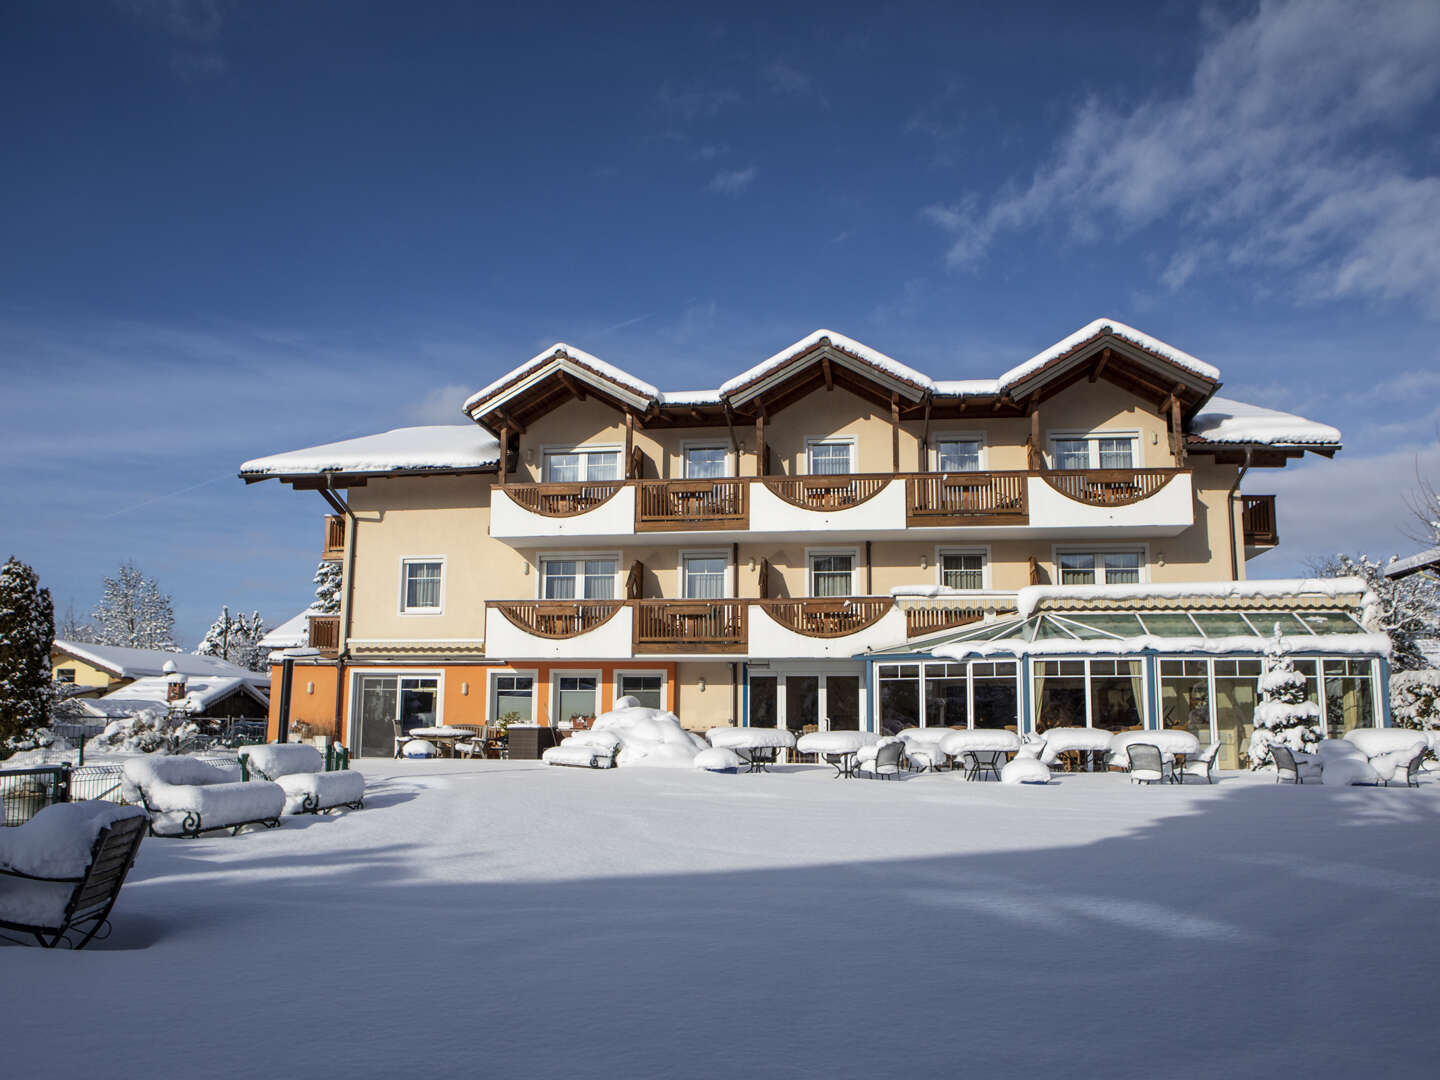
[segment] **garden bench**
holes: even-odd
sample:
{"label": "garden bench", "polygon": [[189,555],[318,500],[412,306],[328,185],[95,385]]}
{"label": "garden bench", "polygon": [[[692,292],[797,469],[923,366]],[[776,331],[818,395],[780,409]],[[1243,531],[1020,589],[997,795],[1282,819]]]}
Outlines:
{"label": "garden bench", "polygon": [[205,832],[229,828],[234,836],[246,824],[262,824],[271,829],[279,826],[287,795],[281,785],[266,781],[244,783],[235,771],[186,757],[134,758],[124,764],[127,799],[139,801],[150,814],[150,835],[194,838]]}
{"label": "garden bench", "polygon": [[284,812],[288,814],[327,813],[340,808],[362,809],[365,785],[363,774],[347,769],[325,771],[324,757],[316,747],[299,743],[269,744],[247,748],[240,756],[242,774],[248,780],[270,781],[279,785],[285,793]]}

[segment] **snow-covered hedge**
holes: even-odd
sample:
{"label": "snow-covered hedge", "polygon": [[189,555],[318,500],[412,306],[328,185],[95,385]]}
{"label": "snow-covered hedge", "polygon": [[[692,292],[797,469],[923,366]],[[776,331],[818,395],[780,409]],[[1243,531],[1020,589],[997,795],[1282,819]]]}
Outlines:
{"label": "snow-covered hedge", "polygon": [[183,739],[199,733],[199,727],[182,711],[157,704],[153,707],[141,709],[131,716],[111,721],[102,733],[89,743],[93,749],[109,749],[148,753],[167,750],[175,739]]}

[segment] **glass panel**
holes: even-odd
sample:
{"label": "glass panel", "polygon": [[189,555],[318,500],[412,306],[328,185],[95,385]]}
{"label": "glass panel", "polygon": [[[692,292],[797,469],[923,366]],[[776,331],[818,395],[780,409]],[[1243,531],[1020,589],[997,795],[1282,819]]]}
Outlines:
{"label": "glass panel", "polygon": [[1198,613],[1193,616],[1197,624],[1207,637],[1242,636],[1251,638],[1256,636],[1244,618],[1238,613]]}
{"label": "glass panel", "polygon": [[1245,616],[1258,635],[1267,637],[1272,636],[1278,624],[1281,633],[1285,635],[1306,635],[1310,632],[1304,624],[1292,614],[1287,612],[1248,612]]}
{"label": "glass panel", "polygon": [[1142,727],[1143,682],[1140,661],[1095,662],[1094,667],[1108,669],[1113,664],[1114,675],[1107,670],[1102,673],[1092,670],[1091,683],[1091,718],[1093,727],[1114,731],[1120,731]]}
{"label": "glass panel", "polygon": [[1376,726],[1372,682],[1368,674],[1327,677],[1325,681],[1327,734],[1331,738],[1342,738],[1346,733],[1359,727],[1372,727]]}
{"label": "glass panel", "polygon": [[684,595],[688,598],[722,598],[725,594],[726,561],[724,557],[698,556],[684,558]]}
{"label": "glass panel", "polygon": [[1208,680],[1204,662],[1178,661],[1162,661],[1160,665],[1160,703],[1162,728],[1188,730],[1203,744],[1211,743]]}
{"label": "glass panel", "polygon": [[751,676],[749,682],[750,689],[749,702],[749,725],[757,727],[777,727],[778,679],[774,676]]}
{"label": "glass panel", "polygon": [[840,597],[852,595],[852,575],[854,558],[850,555],[816,555],[811,558],[812,574],[812,595],[816,597]]}
{"label": "glass panel", "polygon": [[[1035,678],[1034,699],[1036,703],[1036,730],[1041,733],[1053,727],[1087,727],[1085,681],[1082,675],[1058,674],[1063,668],[1056,662],[1047,662],[1038,666]],[[1083,667],[1083,661],[1078,666]]]}
{"label": "glass panel", "polygon": [[808,675],[788,675],[785,681],[786,720],[785,724],[788,729],[797,733],[818,730],[819,677]]}
{"label": "glass panel", "polygon": [[[1222,661],[1216,661],[1215,693],[1216,730],[1221,746],[1217,763],[1221,769],[1237,769],[1248,765],[1248,743],[1253,730],[1253,716],[1257,700],[1258,663],[1254,672],[1238,675],[1221,675]],[[1240,662],[1228,662],[1238,670]]]}
{"label": "glass panel", "polygon": [[851,444],[847,442],[834,442],[832,443],[811,443],[809,449],[810,474],[817,475],[847,474],[851,472]]}
{"label": "glass panel", "polygon": [[1197,637],[1201,635],[1187,614],[1181,613],[1160,613],[1154,614],[1146,612],[1140,617],[1147,631],[1150,635],[1169,637]]}
{"label": "glass panel", "polygon": [[1088,440],[1083,439],[1059,439],[1054,442],[1055,469],[1088,469],[1090,465]]}
{"label": "glass panel", "polygon": [[543,595],[545,599],[576,599],[575,587],[576,583],[577,562],[570,560],[543,559],[542,563],[543,585]]}
{"label": "glass panel", "polygon": [[937,446],[937,472],[959,472],[978,471],[980,467],[981,445],[979,441],[969,440],[941,440]]}
{"label": "glass panel", "polygon": [[541,477],[546,482],[575,482],[581,480],[581,456],[577,453],[546,453]]}
{"label": "glass panel", "polygon": [[614,599],[615,588],[616,561],[611,559],[585,560],[584,567],[585,580],[584,595],[586,599]]}
{"label": "glass panel", "polygon": [[400,722],[405,731],[418,727],[430,727],[436,724],[438,680],[433,679],[407,678],[400,680],[399,696]]}
{"label": "glass panel", "polygon": [[1073,640],[1075,635],[1068,628],[1046,616],[1040,619],[1035,630],[1034,640],[1063,639]]}
{"label": "glass panel", "polygon": [[1096,579],[1095,574],[1095,558],[1094,554],[1070,553],[1060,553],[1058,557],[1060,563],[1062,584],[1094,584]]}
{"label": "glass panel", "polygon": [[558,722],[592,721],[596,715],[597,695],[597,679],[592,676],[562,676],[557,679],[558,691],[555,715]]}
{"label": "glass panel", "polygon": [[1138,583],[1140,579],[1141,553],[1137,552],[1109,552],[1102,555],[1106,584],[1129,584]]}
{"label": "glass panel", "polygon": [[994,675],[982,674],[982,670],[992,668],[989,664],[973,664],[973,727],[978,728],[1004,728],[1017,729],[1019,704],[1015,665],[1011,663],[995,663],[993,667]]}
{"label": "glass panel", "polygon": [[727,450],[723,447],[688,447],[685,452],[685,475],[690,478],[707,478],[724,477],[727,473]]}
{"label": "glass panel", "polygon": [[978,590],[983,588],[983,556],[979,554],[963,554],[949,553],[941,555],[942,573],[942,584],[948,588]]}
{"label": "glass panel", "polygon": [[389,757],[394,755],[394,737],[399,733],[395,727],[397,700],[397,680],[392,677],[375,677],[367,676],[360,679],[360,715],[361,723],[360,740],[361,756]]}
{"label": "glass panel", "polygon": [[1077,613],[1065,617],[1072,624],[1069,628],[1083,637],[1092,635],[1085,635],[1080,627],[1089,627],[1117,637],[1132,637],[1139,636],[1144,632],[1139,620],[1135,615],[1123,614],[1102,614]]}
{"label": "glass panel", "polygon": [[529,676],[496,676],[494,680],[494,698],[491,710],[491,721],[495,723],[533,723],[533,678]]}
{"label": "glass panel", "polygon": [[406,567],[406,589],[405,606],[406,610],[417,609],[438,608],[440,604],[440,588],[441,566],[440,562],[407,562]]}
{"label": "glass panel", "polygon": [[879,703],[881,734],[892,735],[907,727],[919,726],[919,688],[918,665],[898,665],[899,669],[906,673],[906,677],[889,679],[882,678],[879,685]]}
{"label": "glass panel", "polygon": [[1361,632],[1361,629],[1353,619],[1339,611],[1313,612],[1308,611],[1297,613],[1299,618],[1317,634],[1335,633],[1344,634]]}
{"label": "glass panel", "polygon": [[618,697],[630,696],[636,698],[643,707],[657,709],[663,708],[663,675],[646,675],[620,674],[618,685]]}
{"label": "glass panel", "polygon": [[1099,443],[1099,464],[1102,469],[1125,469],[1132,468],[1134,463],[1132,439],[1127,438],[1100,438]]}
{"label": "glass panel", "polygon": [[826,706],[828,730],[859,730],[860,726],[860,676],[830,675],[826,677]]}
{"label": "glass panel", "polygon": [[620,451],[590,451],[585,454],[586,462],[585,480],[596,481],[617,480],[621,479],[620,470]]}
{"label": "glass panel", "polygon": [[[962,665],[926,665],[925,691],[926,695],[925,726],[968,728],[967,683]],[[959,669],[953,675],[949,668]]]}

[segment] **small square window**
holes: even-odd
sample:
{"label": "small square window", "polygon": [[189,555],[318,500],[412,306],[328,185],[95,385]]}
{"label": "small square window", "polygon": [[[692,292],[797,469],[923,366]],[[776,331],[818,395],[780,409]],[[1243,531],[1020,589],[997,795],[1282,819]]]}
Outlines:
{"label": "small square window", "polygon": [[813,597],[840,597],[852,595],[853,589],[852,584],[854,564],[854,554],[827,553],[811,555],[811,592]]}
{"label": "small square window", "polygon": [[437,560],[405,560],[402,602],[402,610],[406,612],[441,610],[443,563]]}
{"label": "small square window", "polygon": [[825,475],[848,474],[852,472],[852,444],[848,441],[816,441],[810,443],[808,448],[809,466],[809,473],[813,475]]}
{"label": "small square window", "polygon": [[942,552],[940,556],[941,570],[941,584],[948,588],[970,590],[983,590],[984,566],[984,555],[977,553],[964,553]]}

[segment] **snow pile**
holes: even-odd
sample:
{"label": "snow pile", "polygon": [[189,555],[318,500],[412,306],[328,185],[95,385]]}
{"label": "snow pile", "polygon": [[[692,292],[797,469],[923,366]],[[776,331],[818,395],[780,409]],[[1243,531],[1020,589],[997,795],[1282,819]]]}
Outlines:
{"label": "snow pile", "polygon": [[1212,397],[1190,423],[1189,430],[1209,443],[1243,443],[1269,445],[1340,445],[1341,433],[1337,428],[1292,414],[1219,397]]}
{"label": "snow pile", "polygon": [[285,794],[285,813],[290,814],[331,809],[359,802],[363,799],[365,790],[364,775],[355,770],[347,769],[328,772],[297,772],[279,776],[276,781]]}
{"label": "snow pile", "polygon": [[1048,784],[1051,778],[1049,768],[1038,759],[1027,756],[1018,756],[1001,767],[1000,778],[1002,783],[1014,785],[1023,784]]}
{"label": "snow pile", "polygon": [[1420,737],[1408,747],[1380,754],[1371,758],[1369,763],[1382,780],[1392,783],[1406,783],[1409,764],[1416,754],[1422,754],[1428,750],[1428,742]]}
{"label": "snow pile", "polygon": [[790,748],[796,746],[796,738],[792,731],[782,728],[758,727],[723,727],[710,729],[706,735],[707,741],[713,746],[732,749],[775,748]]}
{"label": "snow pile", "polygon": [[257,769],[266,777],[273,779],[286,775],[323,772],[325,759],[315,746],[298,743],[274,743],[246,748],[243,753],[253,767]]}
{"label": "snow pile", "polygon": [[704,771],[729,773],[736,772],[743,764],[742,758],[732,750],[718,747],[712,748],[700,751],[693,760],[693,767]]}
{"label": "snow pile", "polygon": [[674,713],[640,706],[635,698],[627,696],[620,699],[613,710],[597,717],[592,727],[592,733],[608,733],[618,738],[621,747],[615,762],[620,766],[647,766],[690,768],[697,753],[707,748],[705,742],[684,729]]}
{"label": "snow pile", "polygon": [[1354,746],[1369,759],[1388,753],[1407,750],[1418,743],[1427,742],[1426,736],[1409,729],[1395,728],[1358,728],[1344,734],[1344,740]]}
{"label": "snow pile", "polygon": [[316,475],[326,472],[367,473],[437,471],[486,468],[498,464],[498,440],[474,425],[467,425],[435,425],[399,428],[380,433],[267,456],[246,461],[240,468],[240,476],[254,478],[300,475]]}
{"label": "snow pile", "polygon": [[1341,740],[1325,739],[1318,744],[1317,752],[1321,765],[1321,780],[1326,786],[1374,785],[1380,781],[1380,777],[1367,758],[1354,744]]}
{"label": "snow pile", "polygon": [[1199,742],[1196,736],[1186,730],[1170,729],[1117,732],[1110,735],[1108,740],[1109,760],[1111,764],[1127,765],[1129,761],[1127,747],[1136,744],[1146,744],[1156,746],[1166,758],[1172,758],[1176,754],[1196,755],[1199,751]]}
{"label": "snow pile", "polygon": [[[89,865],[94,844],[103,828],[125,819],[145,815],[141,808],[98,801],[54,804],[41,810],[28,823],[14,828],[0,828],[0,867],[39,877],[71,878],[83,876]],[[0,920],[50,927],[59,926],[74,887],[67,884],[28,882],[0,874]]]}
{"label": "snow pile", "polygon": [[402,756],[406,758],[425,759],[437,757],[439,752],[435,744],[423,739],[412,738],[403,745],[401,751]]}

